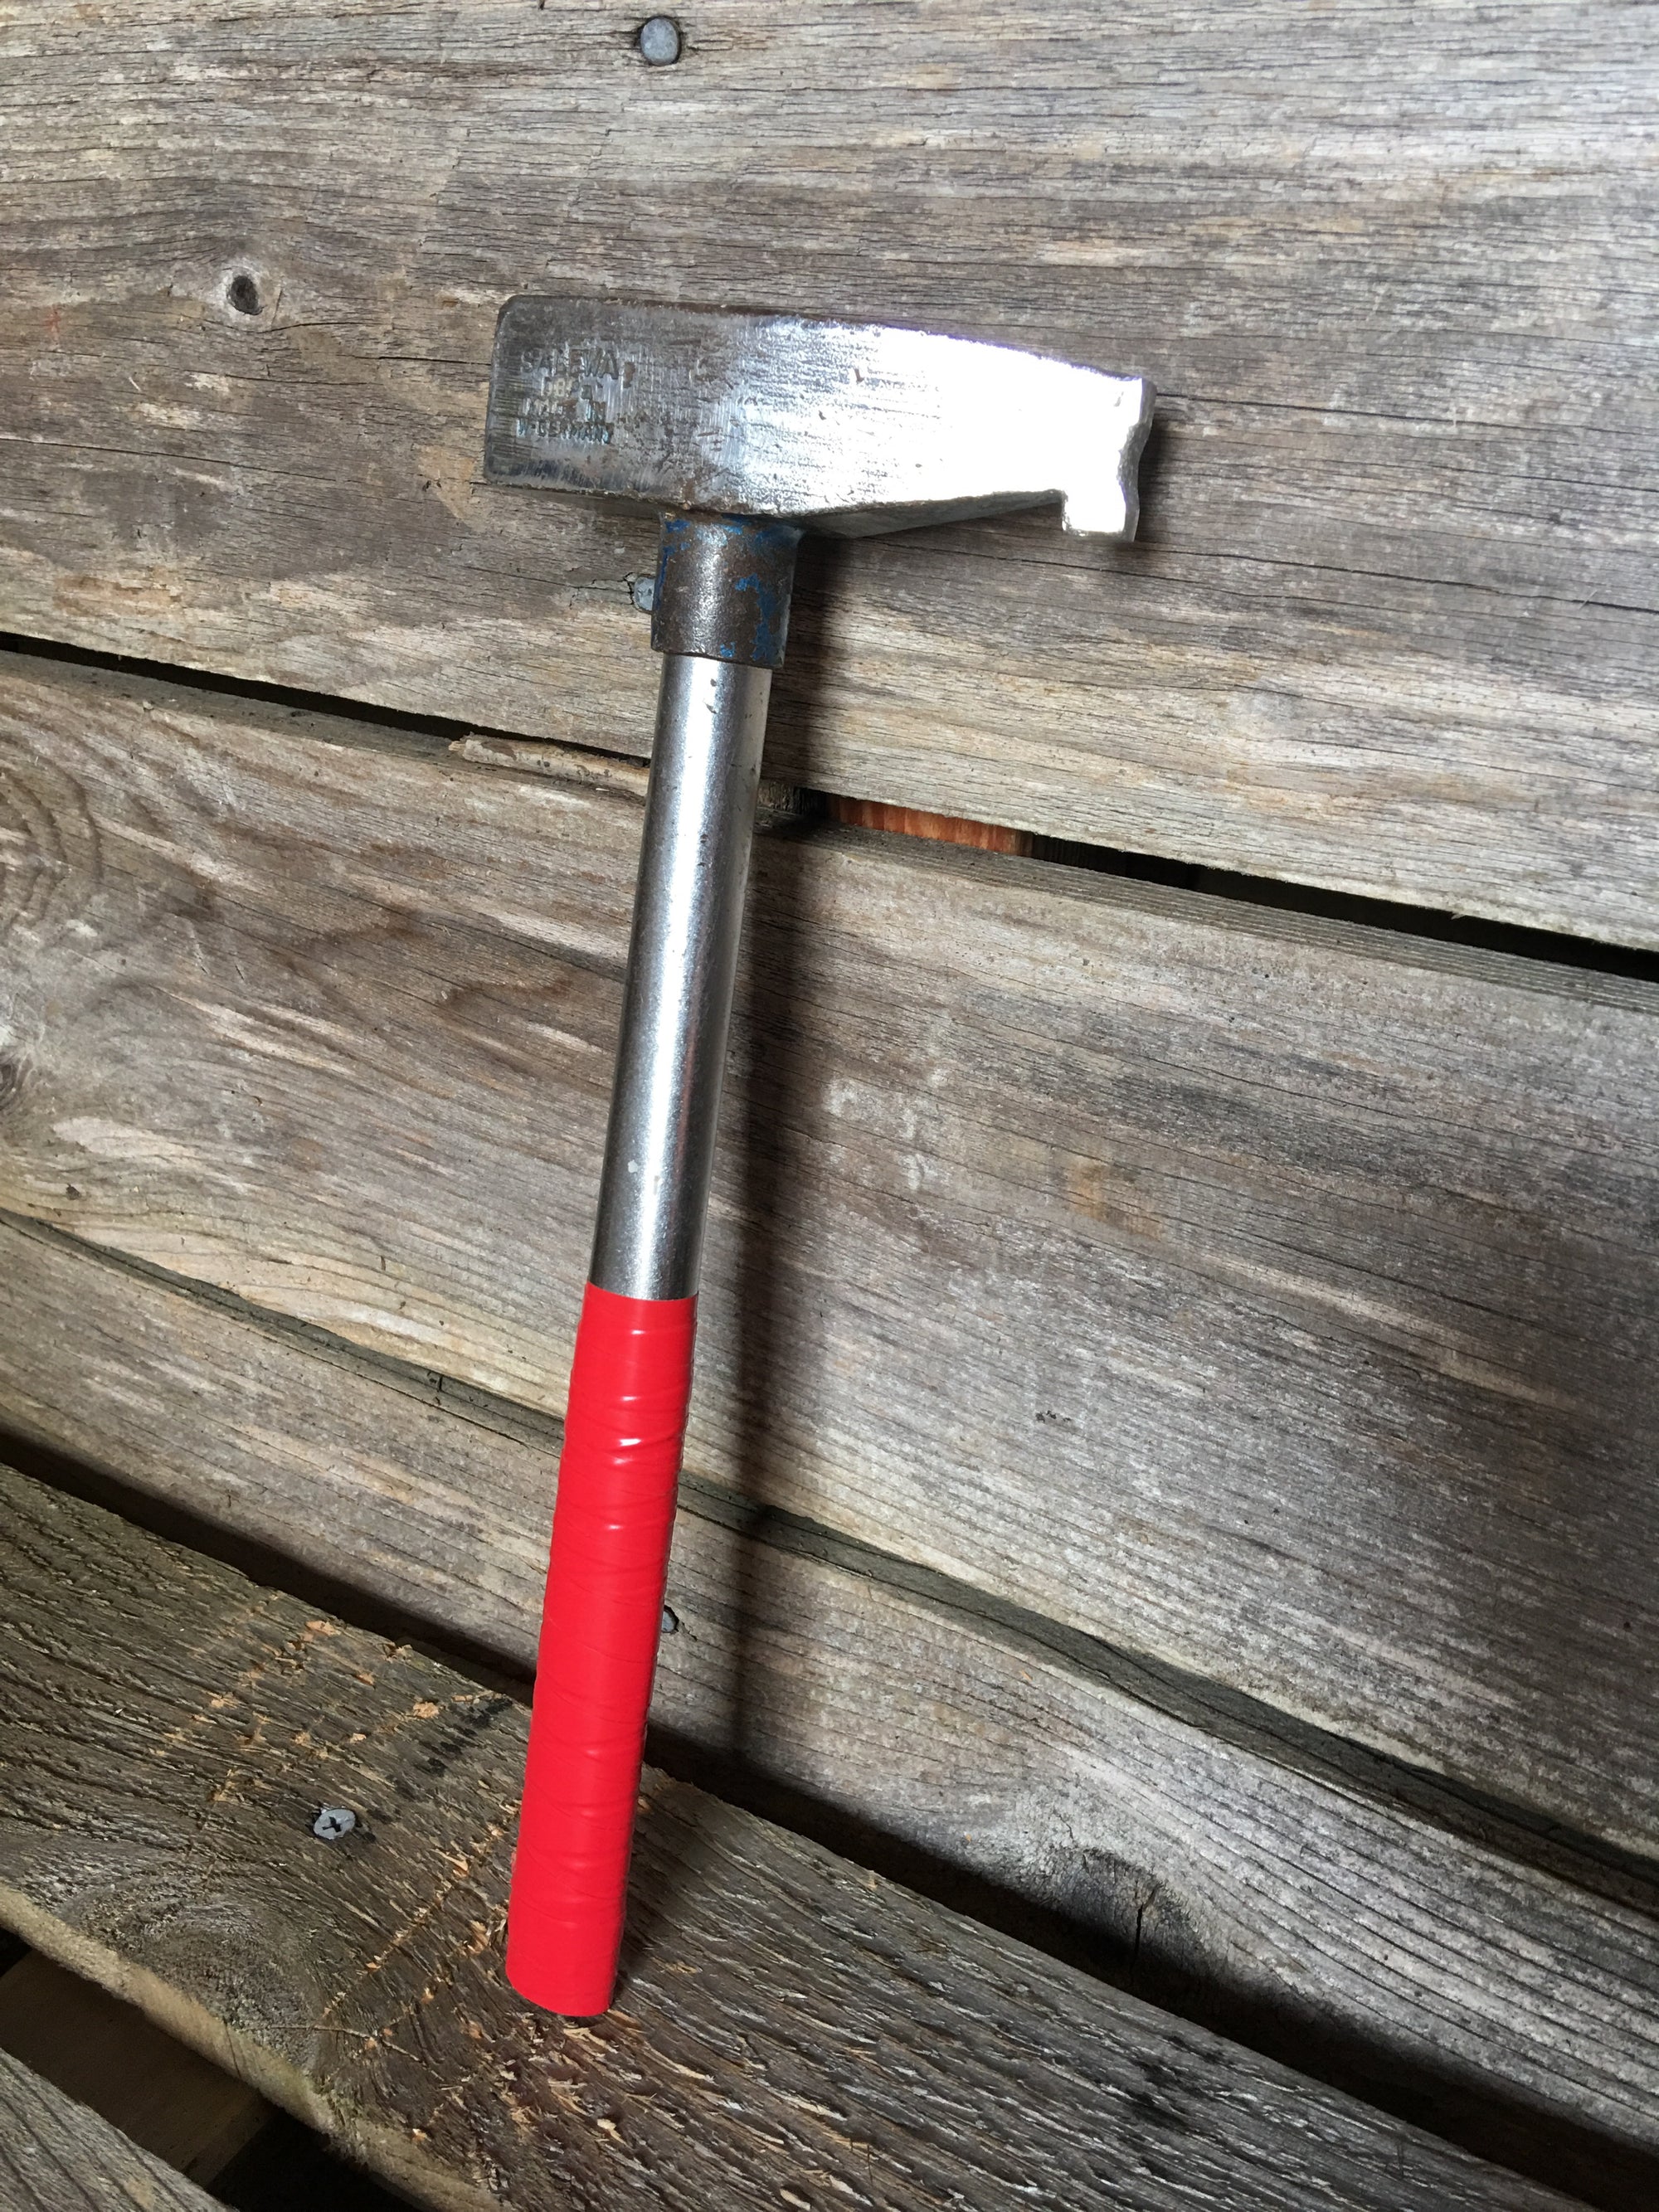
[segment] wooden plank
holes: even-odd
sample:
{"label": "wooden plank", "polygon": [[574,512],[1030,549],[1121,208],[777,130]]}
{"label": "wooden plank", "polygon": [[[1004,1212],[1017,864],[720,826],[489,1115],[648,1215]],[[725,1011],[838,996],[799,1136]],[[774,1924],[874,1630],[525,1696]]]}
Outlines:
{"label": "wooden plank", "polygon": [[[1514,2164],[1523,2139],[1548,2178],[1608,2204],[1651,2201],[1659,2133],[1659,1893],[1363,1758],[1036,1620],[986,1608],[973,1592],[771,1515],[755,1527],[706,1486],[693,1486],[677,1534],[669,1595],[680,1626],[663,1644],[653,1717],[671,1738],[781,1782],[856,1824],[1062,1915],[1139,1994],[1170,1996],[1318,2069],[1431,2104],[1442,2131]],[[520,1668],[532,1666],[556,1430],[514,1408],[117,1267],[45,1231],[0,1228],[0,1331],[9,1348],[0,1413],[6,1425],[383,1601]]]}
{"label": "wooden plank", "polygon": [[122,2137],[194,2182],[211,2182],[271,2117],[270,2106],[256,2092],[165,2033],[137,2010],[33,1952],[0,1977],[0,2047],[77,2106],[91,2106]]}
{"label": "wooden plank", "polygon": [[[762,840],[709,1253],[689,1463],[700,1474],[1639,1850],[1658,1833],[1654,1547],[1656,994],[1650,987],[1285,917],[1046,865],[833,830]],[[556,1413],[587,1250],[639,813],[631,800],[544,775],[520,778],[347,725],[18,660],[0,702],[11,775],[12,997],[0,1204]]]}
{"label": "wooden plank", "polygon": [[[514,1998],[498,1969],[505,1871],[526,1716],[509,1700],[408,1650],[351,1629],[83,1504],[14,1477],[4,1481],[6,1749],[0,1782],[0,1911],[33,1941],[146,2004],[430,2204],[556,2206],[832,2203],[999,2208],[1018,2196],[1059,2207],[1191,2208],[1538,2208],[1566,2203],[1072,1972],[776,1828],[655,1774],[644,1785],[631,1936],[617,2008],[589,2027],[556,2021]],[[310,1832],[318,1801],[353,1807],[357,1826],[337,1845]]]}
{"label": "wooden plank", "polygon": [[106,2121],[33,2073],[18,2059],[0,2050],[0,2188],[10,2212],[216,2212],[215,2199],[153,2154],[138,2148]]}
{"label": "wooden plank", "polygon": [[653,675],[628,580],[653,566],[648,525],[478,485],[483,380],[495,308],[514,289],[563,288],[943,325],[1151,374],[1165,394],[1139,550],[1073,546],[1042,517],[812,556],[774,732],[778,773],[851,795],[1638,943],[1656,942],[1655,641],[1655,270],[1629,244],[1651,226],[1650,89],[1659,46],[1652,9],[1583,0],[1121,9],[1085,33],[1062,0],[1001,8],[704,1],[678,68],[648,70],[631,49],[635,17],[580,0],[365,0],[358,6],[122,0],[99,11],[94,69],[77,0],[53,0],[0,26],[12,316],[0,358],[5,621],[21,630],[626,750],[644,750]]}

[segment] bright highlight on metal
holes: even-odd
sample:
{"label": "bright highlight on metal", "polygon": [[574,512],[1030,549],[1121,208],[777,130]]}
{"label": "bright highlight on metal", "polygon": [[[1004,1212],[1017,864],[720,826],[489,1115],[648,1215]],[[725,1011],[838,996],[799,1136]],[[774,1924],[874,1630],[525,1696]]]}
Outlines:
{"label": "bright highlight on metal", "polygon": [[522,295],[507,302],[498,321],[483,470],[489,482],[609,494],[661,508],[769,518],[847,535],[863,535],[1061,501],[1065,528],[1079,535],[1133,538],[1138,520],[1135,471],[1151,420],[1152,392],[1145,378],[1107,374],[1004,347],[938,334],[873,325]]}
{"label": "bright highlight on metal", "polygon": [[769,668],[676,654],[665,659],[619,1042],[590,1279],[605,1291],[635,1299],[682,1299],[696,1291],[771,675]]}

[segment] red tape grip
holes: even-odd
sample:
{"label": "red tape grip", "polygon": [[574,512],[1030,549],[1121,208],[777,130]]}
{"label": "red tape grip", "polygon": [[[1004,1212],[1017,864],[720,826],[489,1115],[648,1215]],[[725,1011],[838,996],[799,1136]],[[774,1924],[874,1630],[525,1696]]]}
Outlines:
{"label": "red tape grip", "polygon": [[576,1342],[557,1492],[520,1827],[510,1894],[506,1968],[520,1995],[556,2013],[588,2017],[604,2012],[611,1999],[623,1928],[634,1817],[659,1636],[691,1376],[696,1299],[638,1300],[587,1285]]}

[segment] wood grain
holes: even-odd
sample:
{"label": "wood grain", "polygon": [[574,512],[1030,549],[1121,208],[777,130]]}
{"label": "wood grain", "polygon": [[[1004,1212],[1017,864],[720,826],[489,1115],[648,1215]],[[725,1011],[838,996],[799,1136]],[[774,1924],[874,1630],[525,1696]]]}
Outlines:
{"label": "wood grain", "polygon": [[653,676],[628,581],[653,565],[649,526],[559,498],[487,491],[477,483],[485,368],[495,309],[514,289],[568,289],[922,322],[1147,372],[1164,393],[1140,548],[1091,551],[1042,516],[812,556],[774,721],[776,772],[851,796],[1640,944],[1659,942],[1654,759],[1655,271],[1631,244],[1653,227],[1654,10],[1600,0],[1121,8],[1085,27],[1066,5],[702,0],[678,68],[647,69],[631,46],[636,15],[596,0],[120,0],[97,11],[56,0],[0,21],[10,316],[0,351],[0,607],[19,630],[642,753]]}
{"label": "wood grain", "polygon": [[[1566,2203],[1086,1978],[690,1788],[648,1775],[642,1796],[630,1938],[617,2007],[585,2027],[534,2013],[506,1989],[498,1963],[506,1866],[526,1717],[520,1707],[411,1651],[353,1630],[88,1507],[12,1477],[3,1483],[7,1637],[0,1832],[0,1911],[33,1941],[158,2012],[429,2204],[559,2207],[822,2204],[1095,2207],[1107,2197],[1134,2212],[1491,2207],[1534,2212]],[[352,1805],[358,1826],[337,1846],[309,1832],[317,1802]]]}
{"label": "wood grain", "polygon": [[[763,839],[714,1212],[690,1463],[696,1474],[1640,1850],[1656,1836],[1653,1435],[1656,997],[1650,987],[1282,916],[1051,866],[835,830]],[[626,798],[459,762],[438,745],[78,672],[11,663],[0,714],[10,775],[9,1006],[0,1202],[364,1342],[557,1413],[588,1243],[639,812]]]}
{"label": "wood grain", "polygon": [[[670,1739],[782,1783],[860,1826],[1051,1910],[1092,1937],[1103,1964],[1139,1993],[1171,1997],[1328,2072],[1339,2057],[1373,2097],[1387,2086],[1510,2163],[1526,2122],[1553,2177],[1601,2203],[1647,2203],[1655,2168],[1621,2177],[1617,2150],[1659,2151],[1659,1894],[1364,1759],[1033,1619],[986,1607],[973,1592],[772,1514],[758,1522],[705,1485],[691,1485],[677,1533],[669,1595],[679,1627],[662,1643],[653,1721]],[[0,1422],[526,1669],[532,1665],[558,1432],[520,1409],[100,1260],[49,1232],[0,1226]]]}
{"label": "wood grain", "polygon": [[218,2212],[214,2198],[149,2152],[140,2148],[100,2116],[54,2087],[9,2053],[0,2050],[0,2187],[10,2212]]}

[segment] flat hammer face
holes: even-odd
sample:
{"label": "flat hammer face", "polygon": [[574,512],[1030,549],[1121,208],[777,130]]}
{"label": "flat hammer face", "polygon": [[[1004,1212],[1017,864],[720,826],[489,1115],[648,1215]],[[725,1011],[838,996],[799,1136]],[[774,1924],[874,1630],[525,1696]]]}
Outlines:
{"label": "flat hammer face", "polygon": [[658,508],[765,518],[845,535],[863,535],[1062,501],[1064,527],[1077,534],[1130,539],[1137,524],[1136,467],[1151,419],[1152,392],[1144,378],[1106,374],[993,344],[908,330],[782,317],[524,296],[508,301],[497,323],[483,469],[488,481],[611,495]]}
{"label": "flat hammer face", "polygon": [[806,528],[860,535],[1060,501],[1072,532],[1123,539],[1136,529],[1135,468],[1152,414],[1149,385],[988,344],[907,331],[763,316],[525,297],[508,301],[498,323],[486,435],[486,479],[649,504],[663,514],[651,638],[664,665],[594,1246],[573,1366],[509,1917],[507,1973],[520,1994],[557,2012],[591,2015],[610,2003],[622,1935],[629,1856],[690,1385],[700,1259],[771,672],[783,661],[795,551]]}

